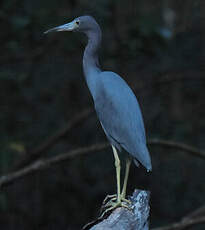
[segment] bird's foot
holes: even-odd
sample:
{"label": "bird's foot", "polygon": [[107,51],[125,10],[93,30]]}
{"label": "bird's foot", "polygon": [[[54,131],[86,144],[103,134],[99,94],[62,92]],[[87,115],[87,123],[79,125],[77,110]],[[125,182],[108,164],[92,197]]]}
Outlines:
{"label": "bird's foot", "polygon": [[[117,194],[112,194],[114,195],[107,195],[103,201],[102,203],[102,207],[106,207],[110,206],[110,203],[116,201],[117,201]],[[121,193],[120,197],[120,201],[124,202],[125,203],[131,204],[131,201],[125,198],[124,197]]]}
{"label": "bird's foot", "polygon": [[100,218],[102,218],[110,212],[119,207],[123,207],[128,209],[131,210],[131,201],[127,199],[124,198],[124,196],[120,195],[119,199],[116,194],[114,195],[107,195],[103,202],[101,209],[102,214],[101,214]]}

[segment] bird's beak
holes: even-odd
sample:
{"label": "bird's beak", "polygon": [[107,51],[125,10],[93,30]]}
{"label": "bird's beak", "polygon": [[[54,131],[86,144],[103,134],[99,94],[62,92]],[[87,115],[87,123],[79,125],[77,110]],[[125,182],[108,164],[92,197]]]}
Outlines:
{"label": "bird's beak", "polygon": [[44,32],[44,34],[46,34],[50,32],[54,32],[67,31],[72,31],[77,28],[78,25],[77,25],[75,21],[72,21],[72,22],[59,26],[55,27]]}

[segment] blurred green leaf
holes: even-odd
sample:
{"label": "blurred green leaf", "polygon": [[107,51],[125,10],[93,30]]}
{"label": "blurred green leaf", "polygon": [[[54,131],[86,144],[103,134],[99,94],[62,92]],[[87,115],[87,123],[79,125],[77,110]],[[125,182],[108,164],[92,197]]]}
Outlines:
{"label": "blurred green leaf", "polygon": [[9,144],[9,148],[16,151],[16,152],[20,153],[24,153],[25,151],[25,146],[21,143],[15,142],[13,142]]}

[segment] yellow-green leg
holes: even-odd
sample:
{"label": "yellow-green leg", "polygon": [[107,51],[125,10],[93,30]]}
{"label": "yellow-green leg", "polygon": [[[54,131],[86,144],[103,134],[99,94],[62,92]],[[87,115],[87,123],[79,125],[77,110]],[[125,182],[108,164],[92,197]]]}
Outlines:
{"label": "yellow-green leg", "polygon": [[120,162],[116,148],[112,145],[112,148],[115,160],[116,173],[117,185],[117,203],[120,203],[121,199],[120,201],[120,173],[121,169]]}
{"label": "yellow-green leg", "polygon": [[121,196],[124,200],[126,198],[126,194],[127,184],[129,173],[130,167],[132,160],[132,159],[129,155],[128,158],[126,160],[126,168],[124,180],[123,187],[121,195]]}
{"label": "yellow-green leg", "polygon": [[[129,171],[130,166],[131,162],[131,157],[130,159],[126,161],[126,169],[124,182],[123,187],[122,193],[121,195],[120,184],[120,171],[121,169],[120,164],[120,160],[116,149],[113,145],[112,147],[115,160],[116,173],[117,185],[117,196],[115,195],[109,195],[104,199],[103,204],[103,209],[106,208],[106,209],[102,214],[101,216],[103,216],[108,212],[116,208],[121,206],[129,209],[128,203],[129,205],[130,203],[130,201],[126,199],[125,199],[127,183]],[[108,202],[106,201],[109,200]]]}

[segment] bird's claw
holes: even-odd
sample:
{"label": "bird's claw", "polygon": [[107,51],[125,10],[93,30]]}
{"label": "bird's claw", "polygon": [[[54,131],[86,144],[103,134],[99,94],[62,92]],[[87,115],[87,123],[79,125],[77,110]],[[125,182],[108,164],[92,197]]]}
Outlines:
{"label": "bird's claw", "polygon": [[102,206],[101,211],[103,211],[100,217],[101,218],[102,218],[110,212],[119,207],[123,207],[131,211],[132,209],[130,205],[132,203],[129,200],[125,199],[116,202],[115,199],[116,201],[116,197],[113,197],[112,199],[108,201],[105,205]]}
{"label": "bird's claw", "polygon": [[[107,195],[103,201],[102,203],[102,207],[106,207],[109,206],[110,202],[118,201],[117,200],[117,194],[113,194],[115,195]],[[125,197],[121,195],[120,199],[121,201],[126,203],[131,204],[131,201],[125,198],[123,198]]]}
{"label": "bird's claw", "polygon": [[101,214],[100,218],[102,218],[107,214],[113,210],[119,207],[123,207],[128,209],[131,210],[132,210],[130,204],[131,206],[131,201],[127,199],[125,199],[121,194],[120,199],[120,200],[117,199],[117,195],[116,194],[114,195],[107,195],[103,201],[101,209],[102,214]]}
{"label": "bird's claw", "polygon": [[106,205],[106,203],[113,199],[117,200],[115,199],[117,199],[117,195],[115,194],[113,195],[107,195],[103,201],[102,204],[102,206]]}

